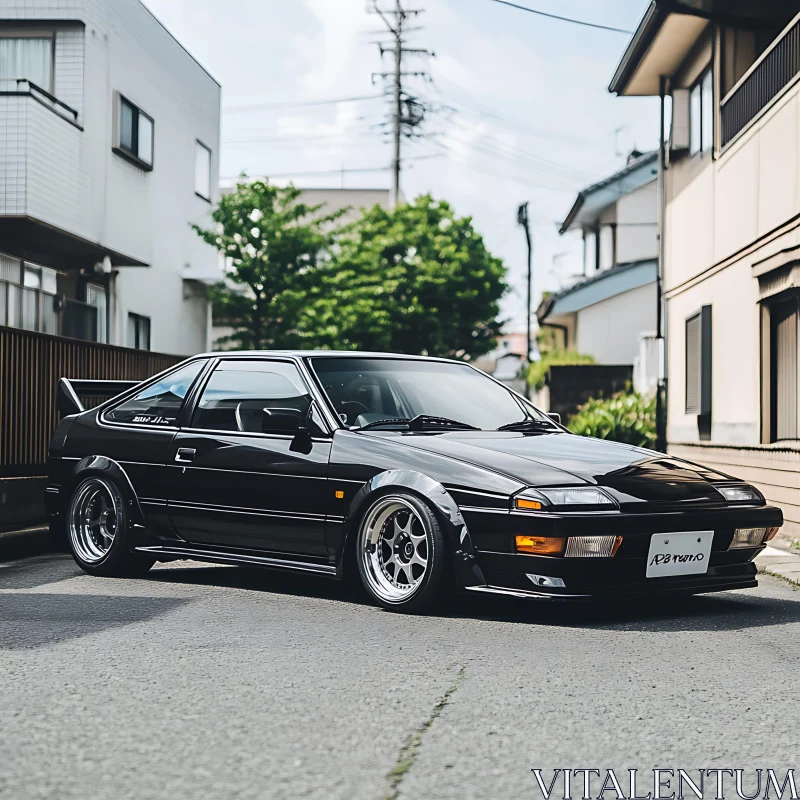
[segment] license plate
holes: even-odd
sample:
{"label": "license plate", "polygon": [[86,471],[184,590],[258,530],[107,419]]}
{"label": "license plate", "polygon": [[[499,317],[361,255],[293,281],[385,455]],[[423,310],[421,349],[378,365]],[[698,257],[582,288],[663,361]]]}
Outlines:
{"label": "license plate", "polygon": [[647,564],[646,578],[707,573],[714,534],[713,530],[661,534],[654,534],[651,538]]}

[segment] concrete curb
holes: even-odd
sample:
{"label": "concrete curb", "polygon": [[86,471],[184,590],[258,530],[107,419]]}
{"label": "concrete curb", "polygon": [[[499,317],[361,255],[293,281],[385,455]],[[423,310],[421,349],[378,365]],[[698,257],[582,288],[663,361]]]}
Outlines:
{"label": "concrete curb", "polygon": [[790,540],[779,535],[755,560],[759,573],[770,575],[777,577],[800,587],[800,551],[794,548]]}
{"label": "concrete curb", "polygon": [[30,556],[40,555],[56,551],[47,526],[41,526],[4,532],[0,532],[0,562],[6,562]]}

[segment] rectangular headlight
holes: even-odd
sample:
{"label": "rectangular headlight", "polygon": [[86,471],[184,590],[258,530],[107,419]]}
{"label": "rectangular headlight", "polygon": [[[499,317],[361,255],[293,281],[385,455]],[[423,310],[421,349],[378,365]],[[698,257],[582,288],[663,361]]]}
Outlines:
{"label": "rectangular headlight", "polygon": [[601,489],[593,487],[575,487],[571,488],[550,488],[537,490],[554,506],[615,506],[614,501]]}
{"label": "rectangular headlight", "polygon": [[726,486],[716,487],[729,503],[754,503],[761,504],[761,497],[757,490],[750,486],[744,485],[738,486]]}
{"label": "rectangular headlight", "polygon": [[602,536],[581,536],[568,538],[565,557],[592,558],[614,557],[622,542],[622,536],[606,535]]}
{"label": "rectangular headlight", "polygon": [[770,540],[777,532],[777,528],[762,528],[751,528],[735,529],[733,537],[729,549],[758,547],[763,543]]}

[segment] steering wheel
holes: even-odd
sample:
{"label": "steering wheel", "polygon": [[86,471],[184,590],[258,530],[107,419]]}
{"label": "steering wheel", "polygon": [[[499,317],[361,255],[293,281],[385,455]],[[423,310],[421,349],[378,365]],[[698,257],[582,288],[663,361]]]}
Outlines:
{"label": "steering wheel", "polygon": [[347,424],[352,424],[361,413],[369,413],[368,407],[363,403],[356,401],[344,401],[337,406],[337,413],[343,413],[347,418]]}

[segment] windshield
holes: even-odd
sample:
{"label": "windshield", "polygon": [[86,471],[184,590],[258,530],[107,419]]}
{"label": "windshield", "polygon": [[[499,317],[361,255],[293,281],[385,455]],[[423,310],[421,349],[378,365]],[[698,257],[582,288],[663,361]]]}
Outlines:
{"label": "windshield", "polygon": [[493,430],[531,417],[547,422],[549,418],[484,374],[465,364],[432,361],[349,357],[322,357],[311,359],[311,365],[341,420],[346,425],[359,427],[382,420],[412,419],[421,415],[445,418],[484,430]]}

